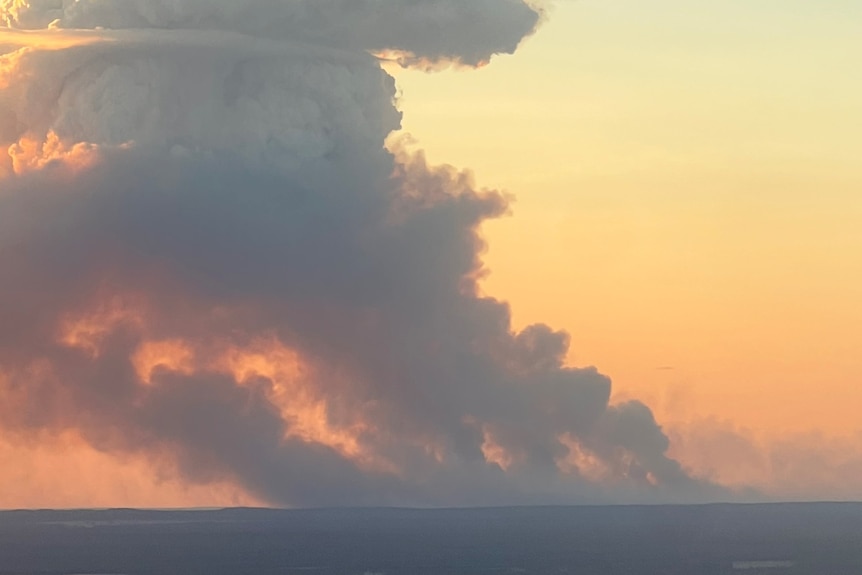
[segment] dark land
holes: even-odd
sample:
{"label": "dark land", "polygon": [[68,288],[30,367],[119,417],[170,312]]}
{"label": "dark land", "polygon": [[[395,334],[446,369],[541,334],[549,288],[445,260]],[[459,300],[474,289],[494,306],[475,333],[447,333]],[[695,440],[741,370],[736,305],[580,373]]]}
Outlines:
{"label": "dark land", "polygon": [[159,511],[125,510],[85,511],[12,511],[0,513],[0,574],[256,575],[273,574],[302,575],[381,575],[692,574],[856,575],[862,573],[862,504],[783,504],[628,507],[545,507],[429,510],[386,509]]}

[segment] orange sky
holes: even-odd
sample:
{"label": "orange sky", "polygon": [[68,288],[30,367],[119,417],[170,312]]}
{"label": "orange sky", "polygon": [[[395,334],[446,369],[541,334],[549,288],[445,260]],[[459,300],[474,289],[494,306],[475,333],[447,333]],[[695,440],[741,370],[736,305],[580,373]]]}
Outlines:
{"label": "orange sky", "polygon": [[457,71],[428,76],[409,71],[395,71],[404,92],[405,128],[434,161],[475,168],[478,183],[515,193],[514,216],[485,225],[489,242],[487,292],[510,301],[517,325],[543,321],[572,332],[571,363],[597,366],[614,379],[616,397],[646,400],[674,440],[672,451],[691,467],[730,483],[756,483],[779,495],[806,493],[813,497],[862,497],[862,445],[858,413],[862,397],[862,196],[862,171],[859,166],[862,77],[853,57],[862,47],[853,26],[862,16],[846,2],[728,2],[708,6],[668,0],[647,5],[634,2],[559,2],[546,25],[514,58],[500,58],[470,78]]}
{"label": "orange sky", "polygon": [[559,2],[546,25],[514,58],[497,58],[492,66],[470,75],[397,72],[404,94],[405,128],[433,160],[473,167],[480,183],[515,193],[514,216],[485,226],[489,243],[487,292],[511,301],[517,324],[544,321],[572,332],[572,362],[596,365],[614,378],[619,395],[646,398],[666,423],[714,416],[773,436],[815,429],[831,434],[852,434],[857,430],[862,368],[862,202],[858,193],[862,175],[857,162],[862,78],[851,57],[862,43],[838,14],[791,3],[731,3],[698,7],[667,1],[645,8],[633,2]]}
{"label": "orange sky", "polygon": [[261,504],[227,481],[201,486],[191,486],[177,480],[169,464],[127,455],[102,453],[90,447],[72,432],[58,437],[27,438],[14,436],[0,438],[0,461],[3,471],[0,475],[0,509],[35,508],[68,508],[133,506],[154,508],[224,506],[248,506]]}

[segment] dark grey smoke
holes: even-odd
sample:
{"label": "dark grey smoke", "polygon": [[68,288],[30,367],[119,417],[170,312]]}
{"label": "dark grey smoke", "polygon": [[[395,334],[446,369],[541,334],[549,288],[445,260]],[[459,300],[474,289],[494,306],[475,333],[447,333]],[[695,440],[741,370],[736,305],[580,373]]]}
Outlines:
{"label": "dark grey smoke", "polygon": [[[423,1],[147,2],[90,0],[64,11],[4,9],[4,19],[15,26],[112,27],[126,30],[52,34],[71,45],[62,49],[10,49],[2,62],[0,139],[11,149],[0,191],[0,412],[5,428],[37,432],[78,429],[89,443],[110,453],[172,453],[179,473],[191,483],[230,479],[275,505],[540,503],[621,500],[679,500],[716,495],[712,488],[693,480],[667,455],[668,441],[646,406],[636,402],[609,407],[610,381],[595,370],[566,367],[567,335],[539,324],[513,333],[507,304],[477,294],[484,245],[477,231],[482,222],[506,212],[507,200],[497,192],[477,190],[465,173],[427,166],[423,157],[385,151],[382,140],[400,125],[393,81],[364,50],[395,49],[423,59],[475,63],[510,50],[536,25],[537,13],[517,0]],[[270,356],[290,349],[302,365],[279,373],[230,370],[223,358],[258,348],[268,341]],[[153,341],[193,350],[189,362],[156,361],[148,378],[135,362]],[[304,414],[314,405],[324,407],[312,434]]]}

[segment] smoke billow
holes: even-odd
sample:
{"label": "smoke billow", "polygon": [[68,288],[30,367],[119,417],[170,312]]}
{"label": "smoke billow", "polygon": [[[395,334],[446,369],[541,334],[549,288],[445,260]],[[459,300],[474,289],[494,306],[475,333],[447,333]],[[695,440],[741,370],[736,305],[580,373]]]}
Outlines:
{"label": "smoke billow", "polygon": [[169,457],[180,477],[191,485],[233,481],[260,499],[279,505],[472,504],[690,498],[712,489],[693,480],[667,454],[668,440],[644,404],[609,405],[610,381],[596,371],[565,366],[568,336],[542,324],[513,333],[507,304],[478,294],[482,274],[480,224],[507,211],[506,199],[496,191],[477,190],[466,173],[428,166],[421,155],[386,151],[383,140],[401,125],[394,81],[380,66],[379,54],[397,54],[404,65],[476,65],[515,48],[536,27],[540,14],[521,0],[148,0],[3,0],[0,4],[0,143],[8,151],[0,161],[0,419],[14,433],[76,433],[101,452]]}

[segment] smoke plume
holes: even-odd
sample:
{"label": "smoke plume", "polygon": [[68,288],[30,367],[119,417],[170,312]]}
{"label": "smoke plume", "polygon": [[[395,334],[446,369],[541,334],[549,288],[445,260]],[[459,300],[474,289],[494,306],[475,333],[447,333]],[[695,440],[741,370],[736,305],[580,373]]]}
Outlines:
{"label": "smoke plume", "polygon": [[479,294],[482,222],[508,211],[504,195],[475,187],[468,174],[428,165],[420,154],[386,151],[383,140],[401,125],[394,82],[379,63],[394,54],[404,65],[477,65],[511,51],[536,27],[540,14],[521,0],[5,0],[0,5],[0,143],[6,151],[0,161],[0,420],[8,434],[74,433],[100,452],[168,459],[187,484],[235,483],[257,498],[275,505],[448,504],[534,503],[694,498],[708,490],[666,455],[669,440],[641,402],[609,405],[610,380],[594,370],[566,366],[568,336],[541,324],[514,333],[507,304]]}

